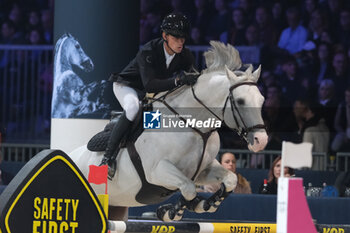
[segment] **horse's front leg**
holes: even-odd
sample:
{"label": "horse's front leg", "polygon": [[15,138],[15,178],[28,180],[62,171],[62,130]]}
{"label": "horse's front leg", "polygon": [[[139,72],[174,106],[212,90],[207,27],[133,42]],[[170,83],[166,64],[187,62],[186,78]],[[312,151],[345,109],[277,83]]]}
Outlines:
{"label": "horse's front leg", "polygon": [[197,193],[195,187],[194,183],[188,178],[176,167],[168,160],[161,160],[153,170],[149,174],[149,176],[146,176],[149,182],[156,185],[162,186],[169,189],[174,189],[174,187],[179,189],[183,197],[179,200],[177,204],[173,205],[169,204],[161,207],[157,210],[157,214],[160,219],[164,221],[180,220],[185,209],[187,204],[195,198]]}
{"label": "horse's front leg", "polygon": [[198,204],[194,209],[194,211],[199,213],[204,212],[215,212],[221,203],[235,188],[237,184],[237,176],[232,172],[224,168],[219,164],[217,160],[214,160],[209,166],[200,173],[196,180],[196,184],[203,185],[218,183],[221,183],[221,188],[217,191],[210,197],[206,200],[201,200]]}

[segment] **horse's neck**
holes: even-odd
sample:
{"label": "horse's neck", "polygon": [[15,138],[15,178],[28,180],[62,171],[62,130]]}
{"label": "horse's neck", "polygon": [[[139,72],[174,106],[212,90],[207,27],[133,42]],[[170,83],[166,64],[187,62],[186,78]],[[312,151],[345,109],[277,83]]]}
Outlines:
{"label": "horse's neck", "polygon": [[[228,89],[227,85],[225,86],[221,80],[225,81],[223,77],[219,77],[217,81],[210,80],[210,75],[200,78],[194,87],[194,95],[192,89],[188,87],[183,90],[180,90],[180,93],[169,96],[166,100],[167,104],[177,111],[178,114],[190,115],[194,118],[198,120],[217,119],[213,112],[221,118],[217,120],[222,120],[221,114],[227,95]],[[161,104],[158,104],[154,107],[161,106]],[[195,96],[200,100],[201,101],[196,100]],[[207,106],[210,110],[206,109]],[[206,107],[202,106],[205,105]]]}
{"label": "horse's neck", "polygon": [[69,59],[67,53],[67,48],[63,48],[63,45],[66,39],[63,39],[56,53],[57,53],[55,59],[55,66],[54,73],[55,77],[59,77],[62,73],[68,70],[72,70],[72,67],[69,61]]}

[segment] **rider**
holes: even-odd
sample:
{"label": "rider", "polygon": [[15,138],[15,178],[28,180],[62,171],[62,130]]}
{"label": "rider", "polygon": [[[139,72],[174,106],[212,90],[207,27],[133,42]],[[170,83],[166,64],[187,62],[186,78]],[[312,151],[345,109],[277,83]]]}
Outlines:
{"label": "rider", "polygon": [[140,100],[144,98],[146,93],[156,93],[169,90],[181,85],[192,85],[197,81],[198,73],[186,73],[193,71],[195,62],[194,58],[190,50],[184,47],[185,40],[189,37],[190,23],[185,15],[178,13],[171,13],[165,17],[160,27],[162,32],[161,38],[152,40],[144,45],[137,54],[135,58],[117,75],[112,75],[109,81],[113,81],[113,90],[116,97],[124,110],[122,115],[112,130],[112,131],[101,165],[109,164],[108,175],[110,179],[114,176],[116,165],[115,159],[119,151],[119,145],[124,135],[134,119],[135,119],[140,107]]}

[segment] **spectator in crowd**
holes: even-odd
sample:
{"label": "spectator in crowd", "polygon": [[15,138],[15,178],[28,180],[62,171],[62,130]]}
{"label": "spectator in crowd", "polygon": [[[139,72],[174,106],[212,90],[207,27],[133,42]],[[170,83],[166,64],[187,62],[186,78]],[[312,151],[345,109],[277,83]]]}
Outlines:
{"label": "spectator in crowd", "polygon": [[254,2],[256,1],[250,0],[239,0],[239,2],[238,7],[242,9],[245,13],[247,20],[248,23],[252,23],[254,21],[255,17],[255,10]]}
{"label": "spectator in crowd", "polygon": [[142,45],[149,41],[150,40],[152,36],[151,35],[151,31],[152,31],[149,24],[148,23],[147,19],[145,18],[146,19],[141,19],[140,22],[140,44]]}
{"label": "spectator in crowd", "polygon": [[214,40],[219,40],[220,37],[222,33],[226,31],[229,25],[230,19],[230,13],[228,9],[227,0],[214,0],[216,12],[214,15],[208,27],[208,29],[206,33],[206,39],[207,41]]}
{"label": "spectator in crowd", "polygon": [[350,10],[348,9],[342,9],[340,12],[340,21],[339,23],[340,27],[336,34],[336,41],[341,44],[346,47],[344,48],[349,48],[350,46]]}
{"label": "spectator in crowd", "polygon": [[331,133],[335,131],[334,126],[335,115],[337,108],[338,102],[335,97],[335,86],[333,81],[329,79],[325,79],[320,82],[318,90],[318,102],[322,108],[321,109],[324,117],[326,121],[326,124],[329,129]]}
{"label": "spectator in crowd", "polygon": [[42,33],[40,29],[38,28],[35,28],[31,29],[28,33],[28,40],[30,45],[36,45],[43,44],[44,42],[43,34]]}
{"label": "spectator in crowd", "polygon": [[349,79],[348,60],[346,55],[342,48],[341,47],[341,51],[336,51],[334,55],[333,56],[332,63],[332,67],[333,69],[329,76],[330,79],[332,79],[336,87],[336,91],[338,100],[342,99],[343,94],[345,90],[345,89],[349,83]]}
{"label": "spectator in crowd", "polygon": [[263,70],[262,71],[260,77],[258,81],[258,85],[259,89],[264,96],[266,96],[266,92],[268,87],[272,85],[276,82],[276,79],[274,74],[271,70],[265,69]]}
{"label": "spectator in crowd", "polygon": [[35,28],[37,28],[41,27],[41,16],[39,11],[37,10],[31,10],[28,14],[28,18],[27,22],[26,29],[27,32]]}
{"label": "spectator in crowd", "polygon": [[[16,37],[19,35],[16,33],[16,29],[15,26],[13,22],[8,20],[8,21],[3,22],[1,26],[1,37],[0,44],[6,44],[8,45],[13,44],[17,44],[21,42],[22,41],[21,38]],[[9,50],[3,50],[5,51],[0,51],[0,68],[3,68],[7,66],[9,62]]]}
{"label": "spectator in crowd", "polygon": [[188,43],[188,44],[193,45],[206,45],[208,44],[205,40],[199,28],[195,27],[192,27],[191,29],[191,33],[190,37],[191,37]]}
{"label": "spectator in crowd", "polygon": [[140,9],[141,19],[148,13],[152,11],[158,10],[157,9],[157,5],[161,5],[160,4],[158,0],[141,0],[140,3]]}
{"label": "spectator in crowd", "polygon": [[209,8],[208,1],[209,0],[194,0],[195,8],[196,9],[191,15],[190,13],[190,17],[192,24],[192,26],[195,27],[199,28],[203,37],[207,34],[207,29],[212,17],[212,13]]}
{"label": "spectator in crowd", "polygon": [[248,26],[245,32],[245,36],[246,44],[243,45],[250,46],[261,47],[262,45],[259,36],[260,33],[258,27],[254,24],[252,24]]}
{"label": "spectator in crowd", "polygon": [[330,44],[322,42],[321,42],[318,47],[317,52],[316,71],[317,84],[320,84],[320,82],[330,76],[332,64],[331,66],[331,48]]}
{"label": "spectator in crowd", "polygon": [[297,124],[292,113],[292,110],[282,94],[281,88],[278,85],[274,84],[267,88],[266,99],[263,106],[263,118],[267,127],[269,135],[269,142],[266,147],[266,149],[273,150],[281,150],[282,140],[294,141],[296,137],[297,128]]}
{"label": "spectator in crowd", "polygon": [[334,40],[334,38],[330,31],[328,30],[329,31],[324,31],[321,33],[320,42],[329,43],[327,44],[332,44]]}
{"label": "spectator in crowd", "polygon": [[[237,173],[236,168],[236,158],[234,154],[229,152],[228,152],[221,154],[219,157],[219,161],[222,166],[228,170],[236,174],[237,176],[237,185],[234,191],[233,190],[234,193],[243,194],[250,194],[252,193],[251,189],[250,184],[241,174]],[[220,189],[221,183],[215,183],[217,184],[205,185],[204,184],[203,191],[205,192],[209,192],[214,193]]]}
{"label": "spectator in crowd", "polygon": [[[300,131],[300,135],[302,139],[302,142],[309,142],[313,144],[313,149],[312,147],[313,152],[327,153],[329,148],[330,138],[330,132],[326,124],[326,122],[322,115],[321,109],[319,105],[309,100],[305,99],[297,99],[294,104],[294,113],[297,118],[303,120]],[[312,169],[318,170],[323,169],[324,163],[319,157],[315,157],[313,161]]]}
{"label": "spectator in crowd", "polygon": [[335,117],[335,122],[334,126],[336,131],[336,135],[332,143],[331,147],[332,151],[336,152],[341,151],[347,150],[347,152],[350,148],[350,87],[348,87],[345,91],[345,97],[344,95],[343,100],[338,106],[337,111]]}
{"label": "spectator in crowd", "polygon": [[264,123],[268,130],[268,144],[267,144],[265,149],[270,150],[279,150],[281,149],[282,141],[283,140],[281,134],[280,128],[282,124],[281,119],[283,119],[281,115],[281,109],[280,102],[278,98],[266,98],[266,99],[263,106],[263,111],[262,109],[263,115]]}
{"label": "spectator in crowd", "polygon": [[41,11],[41,22],[43,31],[44,39],[46,44],[53,44],[53,11],[49,9],[46,9]]}
{"label": "spectator in crowd", "polygon": [[278,81],[281,85],[283,94],[288,100],[291,106],[294,102],[298,95],[304,95],[304,93],[301,93],[300,76],[296,74],[298,74],[298,65],[296,60],[295,57],[291,56],[287,56],[283,58],[282,65],[282,74],[278,77]]}
{"label": "spectator in crowd", "polygon": [[314,9],[316,10],[312,11],[310,21],[308,25],[308,40],[312,40],[313,41],[317,44],[321,41],[322,33],[328,29],[328,20],[326,19],[326,15],[319,9]]}
{"label": "spectator in crowd", "polygon": [[302,14],[303,23],[306,28],[308,26],[310,21],[310,17],[311,16],[313,11],[316,10],[317,6],[317,4],[316,0],[305,0]]}
{"label": "spectator in crowd", "polygon": [[[281,175],[281,156],[278,156],[273,162],[268,174],[267,184],[266,191],[263,191],[264,187],[263,184],[261,185],[259,189],[259,193],[264,194],[277,194],[278,179]],[[284,167],[284,175],[285,177],[289,177],[294,176],[294,171],[293,169],[288,167]]]}
{"label": "spectator in crowd", "polygon": [[300,14],[299,10],[295,7],[291,7],[286,11],[287,20],[289,27],[283,30],[278,43],[278,47],[279,47],[288,51],[289,53],[294,54],[302,50],[303,47],[307,39],[307,30],[301,25]]}
{"label": "spectator in crowd", "polygon": [[310,82],[315,83],[316,72],[317,66],[316,61],[317,55],[316,50],[316,46],[315,42],[311,41],[307,41],[304,45],[302,51],[298,52],[293,56],[296,57],[297,62],[300,72],[304,75],[309,75],[310,77]]}
{"label": "spectator in crowd", "polygon": [[220,42],[221,41],[225,43],[229,43],[235,46],[239,46],[245,44],[246,44],[246,38],[245,34],[246,30],[246,19],[244,11],[240,8],[237,8],[232,11],[232,17],[231,26],[228,30],[221,34],[220,38]]}
{"label": "spectator in crowd", "polygon": [[274,27],[275,27],[277,31],[277,36],[278,34],[279,36],[283,29],[287,27],[287,23],[285,18],[284,15],[284,11],[282,3],[278,1],[276,1],[272,6],[271,12],[272,10],[272,15]]}
{"label": "spectator in crowd", "polygon": [[339,19],[340,11],[341,10],[343,6],[342,1],[344,0],[327,0],[324,5],[325,10],[326,10],[329,17],[330,23],[332,25],[336,28],[338,28],[339,23]]}
{"label": "spectator in crowd", "polygon": [[20,6],[16,3],[14,3],[8,15],[8,20],[12,21],[16,29],[16,35],[14,35],[18,38],[23,38],[24,36],[24,19],[23,12]]}
{"label": "spectator in crowd", "polygon": [[189,15],[190,11],[191,11],[189,3],[191,2],[184,0],[170,0],[171,9],[170,12],[177,13],[182,13],[186,15]]}
{"label": "spectator in crowd", "polygon": [[141,43],[143,44],[148,41],[152,39],[154,39],[158,37],[160,33],[159,26],[160,28],[161,20],[160,15],[155,12],[150,12],[148,13],[147,13],[146,17],[142,22],[142,26],[144,30],[143,32],[148,34],[143,34]]}
{"label": "spectator in crowd", "polygon": [[16,34],[16,30],[15,26],[12,21],[6,21],[2,23],[1,30],[1,39],[0,43],[3,44],[13,44],[16,40],[17,39],[15,35]]}
{"label": "spectator in crowd", "polygon": [[266,7],[262,6],[258,6],[260,7],[256,8],[255,15],[255,21],[259,31],[259,39],[262,45],[265,46],[270,47],[275,46],[275,45],[277,41],[277,33],[272,22],[272,19],[270,14]]}

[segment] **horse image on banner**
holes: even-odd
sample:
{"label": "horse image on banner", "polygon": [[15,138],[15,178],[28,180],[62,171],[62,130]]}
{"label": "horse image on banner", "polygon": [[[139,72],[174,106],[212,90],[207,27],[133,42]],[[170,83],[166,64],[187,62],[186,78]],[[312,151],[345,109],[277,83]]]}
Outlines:
{"label": "horse image on banner", "polygon": [[[214,212],[222,201],[236,188],[237,178],[235,174],[223,168],[215,158],[220,150],[220,139],[216,130],[217,124],[211,124],[207,127],[196,125],[188,130],[160,132],[155,129],[145,129],[141,135],[132,143],[127,143],[127,148],[122,148],[117,158],[117,165],[116,174],[113,179],[108,181],[109,202],[111,207],[128,207],[159,203],[167,199],[173,192],[180,191],[182,196],[175,205],[169,204],[161,206],[157,211],[158,217],[164,221],[180,220],[185,209],[197,212]],[[247,143],[248,148],[254,152],[262,151],[267,143],[268,139],[261,113],[264,98],[257,87],[257,82],[260,75],[261,67],[253,71],[253,65],[243,65],[238,52],[233,46],[224,44],[220,42],[212,41],[210,49],[204,54],[207,67],[199,77],[197,83],[192,86],[183,86],[174,90],[157,94],[152,100],[154,110],[164,108],[181,111],[178,115],[186,115],[186,109],[198,109],[191,116],[199,120],[215,119],[239,134]],[[85,145],[75,150],[69,155],[87,178],[90,165],[100,165],[104,152],[91,152]],[[196,194],[196,185],[203,185],[221,182],[221,189],[205,200]],[[135,169],[134,157],[130,154],[139,154],[139,160],[142,165],[141,169]],[[104,193],[104,187],[95,187],[96,193]]]}
{"label": "horse image on banner", "polygon": [[[97,82],[95,81],[85,85],[84,81],[73,71],[73,66],[85,72],[90,72],[94,69],[94,65],[90,57],[87,56],[79,43],[71,34],[67,33],[62,36],[57,42],[55,47],[54,70],[54,82],[52,100],[52,118],[80,118],[96,112],[108,112],[108,106],[103,103],[102,96],[106,85],[106,81]],[[96,92],[101,93],[94,102],[90,100],[91,95]]]}

